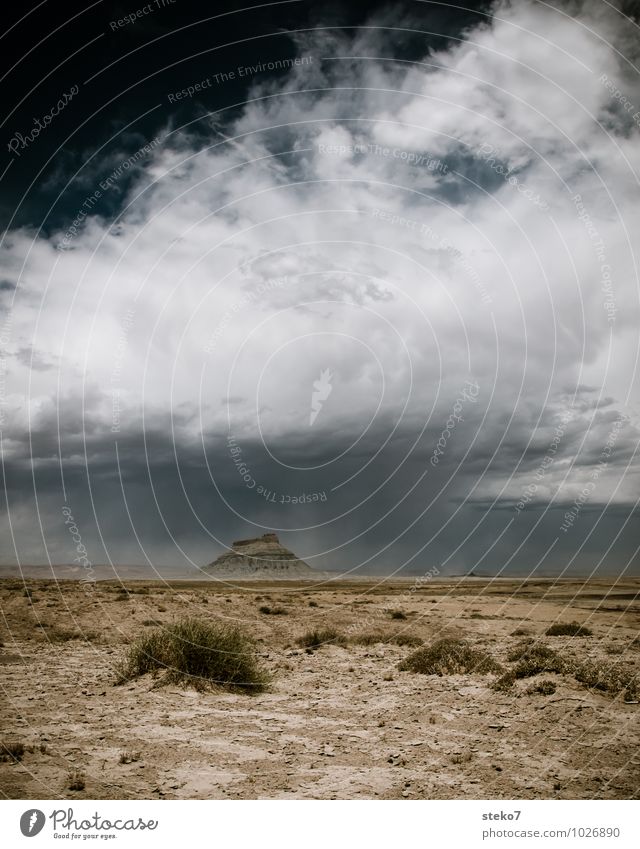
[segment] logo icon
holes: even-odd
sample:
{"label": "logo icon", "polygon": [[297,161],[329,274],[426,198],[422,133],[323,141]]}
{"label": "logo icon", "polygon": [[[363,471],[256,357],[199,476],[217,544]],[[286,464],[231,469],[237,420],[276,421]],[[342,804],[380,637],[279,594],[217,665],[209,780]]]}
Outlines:
{"label": "logo icon", "polygon": [[44,826],[46,819],[45,815],[40,809],[29,809],[22,814],[20,821],[20,828],[23,835],[27,837],[32,837],[38,834]]}
{"label": "logo icon", "polygon": [[333,388],[331,382],[333,375],[328,368],[320,372],[320,378],[313,382],[314,391],[312,393],[311,401],[310,426],[313,425],[322,408],[323,402],[327,400]]}

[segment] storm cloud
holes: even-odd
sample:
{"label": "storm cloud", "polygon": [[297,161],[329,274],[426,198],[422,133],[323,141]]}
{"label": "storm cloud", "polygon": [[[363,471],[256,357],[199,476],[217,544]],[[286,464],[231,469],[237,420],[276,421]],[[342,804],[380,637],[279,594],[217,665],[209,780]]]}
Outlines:
{"label": "storm cloud", "polygon": [[[253,72],[244,102],[180,122],[166,91],[159,142],[134,138],[119,153],[86,158],[77,176],[62,167],[51,183],[61,193],[80,189],[81,200],[60,222],[9,228],[2,243],[2,442],[6,509],[0,557],[25,562],[67,562],[73,552],[60,510],[70,505],[93,561],[203,566],[237,537],[273,528],[298,555],[317,568],[380,573],[423,572],[499,574],[621,572],[638,564],[638,268],[633,236],[639,232],[640,86],[632,64],[640,58],[634,26],[615,6],[593,2],[548,5],[498,3],[457,35],[419,49],[420,11],[409,5],[398,24],[384,8],[353,30],[311,26],[285,36],[295,60],[275,74]],[[150,147],[126,169],[121,165],[146,144]]]}

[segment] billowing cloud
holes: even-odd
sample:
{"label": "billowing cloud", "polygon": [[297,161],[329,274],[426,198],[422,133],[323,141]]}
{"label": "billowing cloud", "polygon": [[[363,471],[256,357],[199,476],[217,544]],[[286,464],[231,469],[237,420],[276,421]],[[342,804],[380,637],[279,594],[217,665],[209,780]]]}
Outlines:
{"label": "billowing cloud", "polygon": [[[103,182],[119,168],[117,157],[88,165],[80,181],[88,199],[64,229],[37,233],[23,228],[8,232],[3,250],[3,303],[10,307],[4,336],[3,442],[8,505],[20,558],[65,560],[69,543],[58,515],[65,496],[74,503],[99,558],[203,563],[251,524],[287,532],[300,554],[328,569],[425,570],[436,560],[447,569],[624,568],[634,551],[626,532],[636,504],[638,276],[632,236],[640,229],[637,174],[640,158],[640,85],[629,69],[636,52],[625,17],[596,3],[552,5],[498,3],[484,22],[410,62],[381,19],[347,37],[320,29],[296,38],[297,55],[311,58],[274,79],[257,78],[243,107],[179,129],[169,120],[160,140],[137,160],[133,180]],[[588,544],[577,564],[572,558],[596,522],[607,540],[620,534],[613,559],[602,545]],[[101,215],[98,192],[121,201],[116,219]],[[569,530],[561,527],[576,501],[581,504]],[[527,540],[526,558],[509,559]],[[43,529],[39,539],[31,533],[36,516]]]}

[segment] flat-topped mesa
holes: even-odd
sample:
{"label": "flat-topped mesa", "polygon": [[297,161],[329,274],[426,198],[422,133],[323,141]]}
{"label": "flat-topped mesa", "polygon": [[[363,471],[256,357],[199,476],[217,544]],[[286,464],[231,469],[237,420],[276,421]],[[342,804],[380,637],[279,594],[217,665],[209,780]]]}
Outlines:
{"label": "flat-topped mesa", "polygon": [[205,568],[213,577],[223,577],[238,578],[259,576],[263,577],[296,578],[313,577],[314,571],[294,554],[280,543],[277,534],[271,532],[255,538],[234,541],[230,549]]}
{"label": "flat-topped mesa", "polygon": [[235,541],[231,544],[231,549],[234,550],[254,544],[265,543],[275,543],[279,545],[278,535],[272,532],[264,534],[261,537]]}

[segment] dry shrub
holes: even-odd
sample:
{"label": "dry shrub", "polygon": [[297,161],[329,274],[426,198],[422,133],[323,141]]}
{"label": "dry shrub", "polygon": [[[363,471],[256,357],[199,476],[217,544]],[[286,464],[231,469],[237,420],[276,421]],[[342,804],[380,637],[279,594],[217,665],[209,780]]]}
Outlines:
{"label": "dry shrub", "polygon": [[530,695],[540,694],[545,696],[552,695],[556,692],[557,686],[555,682],[549,679],[544,679],[533,684],[527,688],[526,693]]}
{"label": "dry shrub", "polygon": [[508,660],[517,664],[513,671],[514,676],[519,679],[533,676],[543,672],[553,672],[561,674],[570,671],[568,663],[554,650],[543,644],[525,641],[516,646],[509,654]]}
{"label": "dry shrub", "polygon": [[621,695],[627,700],[636,700],[640,693],[640,684],[637,673],[628,668],[595,660],[588,660],[580,664],[576,665],[573,671],[576,680],[586,687],[602,691],[614,696]]}
{"label": "dry shrub", "polygon": [[446,638],[437,641],[430,646],[419,649],[399,664],[399,670],[429,675],[478,674],[497,673],[502,671],[502,667],[485,651],[472,648],[466,641]]}
{"label": "dry shrub", "polygon": [[550,626],[545,633],[548,636],[580,636],[578,637],[592,636],[593,632],[589,628],[582,626],[576,622],[569,623],[557,623]]}

